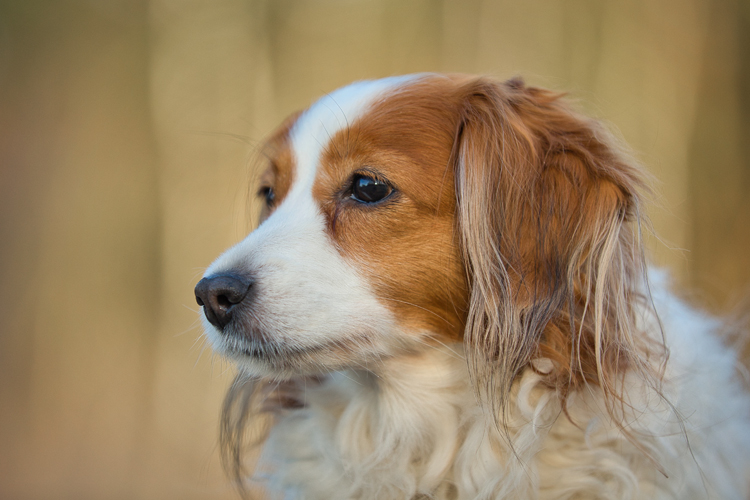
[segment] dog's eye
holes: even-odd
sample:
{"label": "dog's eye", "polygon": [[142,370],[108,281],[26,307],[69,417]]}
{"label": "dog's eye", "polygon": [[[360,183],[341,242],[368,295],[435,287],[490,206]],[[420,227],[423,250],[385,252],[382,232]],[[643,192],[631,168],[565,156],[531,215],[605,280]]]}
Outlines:
{"label": "dog's eye", "polygon": [[355,200],[364,203],[375,203],[389,196],[393,191],[392,187],[383,181],[375,178],[363,175],[357,175],[354,179],[352,187],[352,193],[351,197]]}
{"label": "dog's eye", "polygon": [[257,195],[263,197],[267,206],[272,206],[275,199],[275,194],[274,189],[268,186],[265,186],[260,188]]}

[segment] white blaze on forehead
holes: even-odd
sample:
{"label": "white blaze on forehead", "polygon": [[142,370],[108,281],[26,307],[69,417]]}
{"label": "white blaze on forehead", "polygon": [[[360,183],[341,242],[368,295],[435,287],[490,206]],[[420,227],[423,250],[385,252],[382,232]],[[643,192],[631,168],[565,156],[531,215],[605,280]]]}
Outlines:
{"label": "white blaze on forehead", "polygon": [[296,166],[295,179],[289,197],[299,194],[303,191],[311,191],[322,153],[336,133],[351,125],[368,110],[371,104],[388,91],[417,78],[422,75],[407,75],[370,81],[357,82],[337,90],[321,98],[299,117],[290,133],[292,148]]}
{"label": "white blaze on forehead", "polygon": [[[296,245],[302,235],[320,232],[310,239],[320,240],[325,229],[323,217],[312,196],[312,189],[321,155],[324,150],[336,133],[356,121],[378,97],[400,85],[420,77],[422,75],[407,75],[370,81],[357,82],[337,90],[321,98],[300,116],[290,131],[291,145],[295,169],[291,188],[284,200],[264,222],[244,240],[227,251],[210,266],[205,276],[233,269],[241,270],[250,266],[252,258],[273,244],[283,245],[281,240],[288,242],[282,248]],[[327,246],[318,241],[317,246]],[[301,245],[310,250],[309,245]]]}

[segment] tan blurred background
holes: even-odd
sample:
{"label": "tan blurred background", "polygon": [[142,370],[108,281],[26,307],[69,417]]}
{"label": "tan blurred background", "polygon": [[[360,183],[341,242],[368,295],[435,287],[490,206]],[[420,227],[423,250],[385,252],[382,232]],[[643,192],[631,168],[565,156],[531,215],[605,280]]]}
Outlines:
{"label": "tan blurred background", "polygon": [[353,80],[420,71],[455,71],[485,73],[505,78],[521,74],[531,83],[568,91],[584,110],[611,123],[660,180],[664,206],[650,214],[663,242],[651,241],[656,262],[669,266],[694,299],[713,311],[726,311],[749,293],[750,263],[750,5],[742,0],[640,0],[604,2],[597,0],[17,0],[0,0],[0,499],[218,499],[235,497],[218,464],[216,446],[218,406],[233,369],[203,349],[192,290],[205,265],[252,227],[244,209],[251,176],[246,163],[260,139],[288,113],[308,105],[316,96]]}

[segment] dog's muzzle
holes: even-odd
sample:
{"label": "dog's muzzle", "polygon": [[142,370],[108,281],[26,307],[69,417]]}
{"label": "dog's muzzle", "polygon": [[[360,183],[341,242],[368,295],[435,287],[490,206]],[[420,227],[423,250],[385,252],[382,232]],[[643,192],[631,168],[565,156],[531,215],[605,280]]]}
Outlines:
{"label": "dog's muzzle", "polygon": [[232,316],[237,307],[248,295],[253,283],[251,279],[235,274],[219,274],[202,278],[196,286],[194,291],[198,305],[203,306],[206,317],[212,325],[221,330],[232,320]]}

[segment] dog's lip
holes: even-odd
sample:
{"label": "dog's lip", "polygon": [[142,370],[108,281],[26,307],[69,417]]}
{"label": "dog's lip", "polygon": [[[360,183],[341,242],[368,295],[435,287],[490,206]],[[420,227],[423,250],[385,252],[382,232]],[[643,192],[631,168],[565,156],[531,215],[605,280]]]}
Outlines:
{"label": "dog's lip", "polygon": [[256,331],[249,333],[231,335],[235,339],[230,341],[223,334],[222,350],[226,356],[237,358],[263,361],[271,361],[290,360],[312,355],[326,351],[333,352],[345,349],[350,342],[356,341],[356,339],[340,340],[330,340],[325,342],[302,345],[272,339],[272,335]]}
{"label": "dog's lip", "polygon": [[[328,365],[332,361],[329,356],[347,352],[356,352],[358,345],[372,342],[366,333],[356,335],[342,339],[330,339],[324,342],[301,346],[288,343],[258,340],[241,342],[225,343],[223,351],[225,355],[239,362],[246,361],[255,361],[286,365],[290,362],[298,362]],[[377,358],[382,358],[388,354],[381,351]]]}
{"label": "dog's lip", "polygon": [[335,349],[335,345],[329,344],[315,345],[307,346],[303,348],[287,346],[282,346],[275,344],[272,346],[267,345],[263,346],[257,346],[243,347],[235,350],[235,351],[248,357],[258,359],[283,358],[300,356],[310,354],[324,350],[327,348]]}

